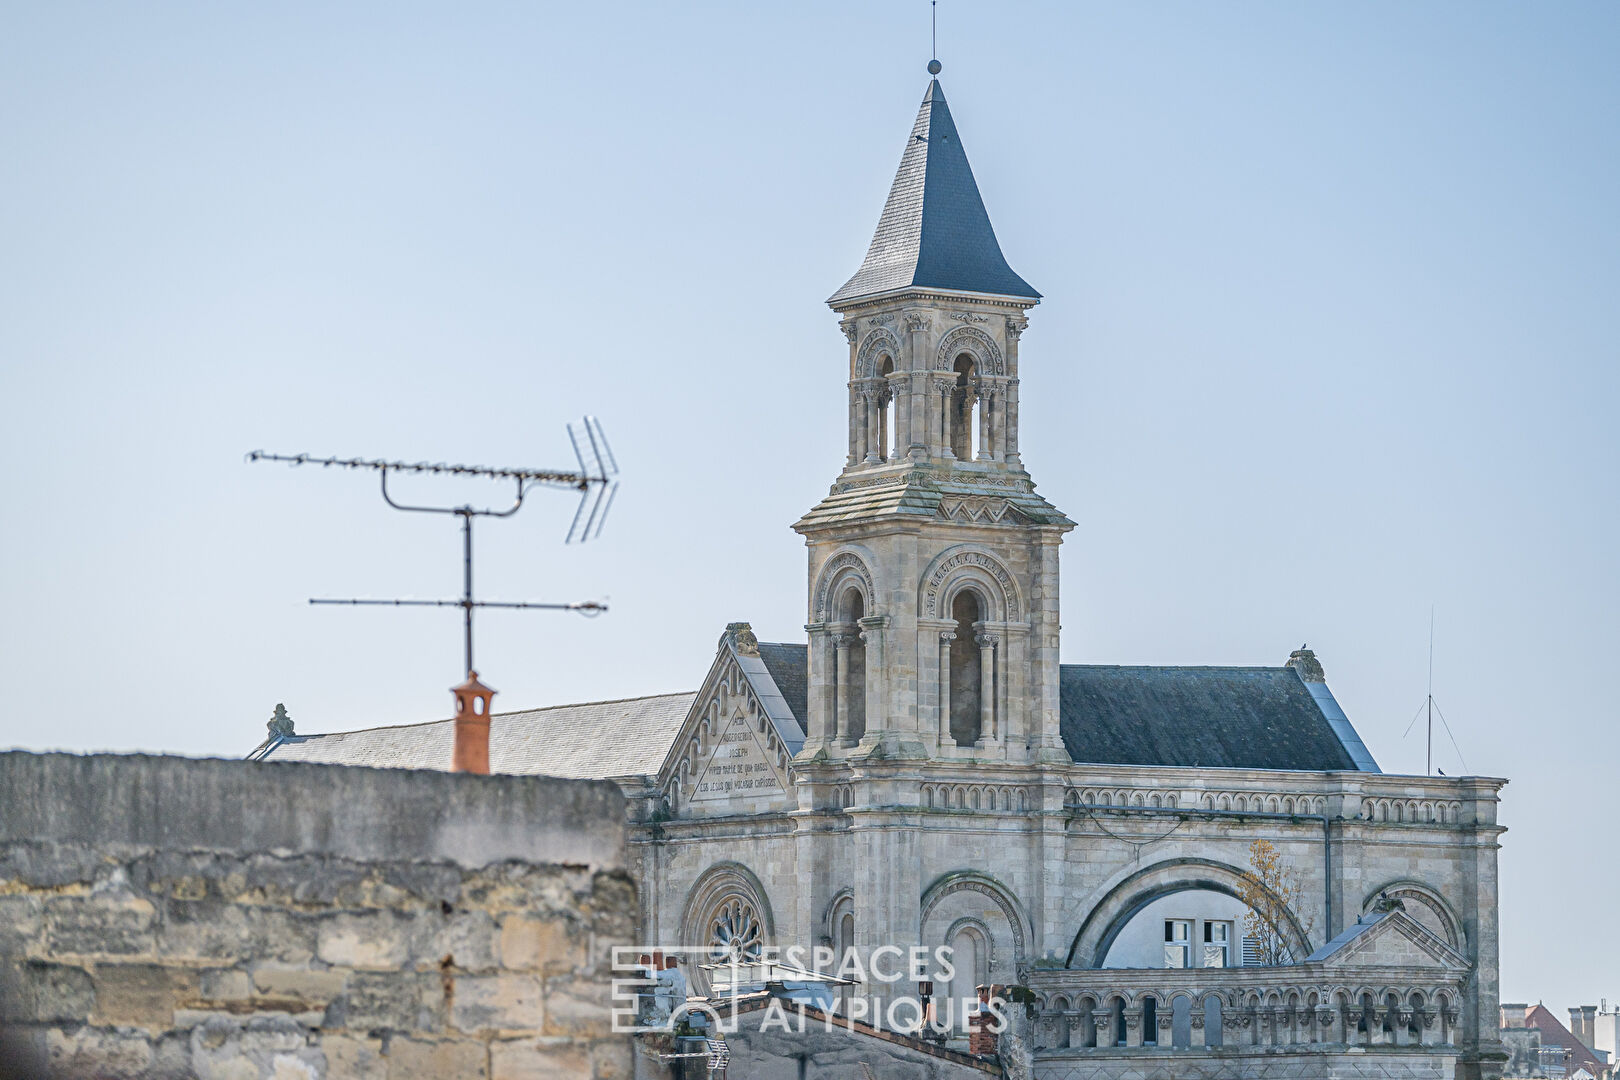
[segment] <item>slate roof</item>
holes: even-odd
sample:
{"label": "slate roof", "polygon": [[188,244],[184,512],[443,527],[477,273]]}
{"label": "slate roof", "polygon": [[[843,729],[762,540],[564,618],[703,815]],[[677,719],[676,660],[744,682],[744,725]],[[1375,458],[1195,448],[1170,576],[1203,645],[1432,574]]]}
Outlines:
{"label": "slate roof", "polygon": [[[491,714],[490,765],[492,772],[548,775],[557,777],[591,779],[656,774],[695,697],[694,691],[681,693]],[[335,733],[277,737],[254,754],[255,758],[378,767],[450,769],[453,743],[453,720]]]}
{"label": "slate roof", "polygon": [[836,305],[909,287],[928,287],[1039,300],[1040,295],[1008,266],[997,241],[938,79],[930,81],[866,257],[856,274],[829,299],[828,304]]}
{"label": "slate roof", "polygon": [[807,715],[807,646],[803,644],[773,643],[760,642],[758,646],[761,658],[777,688],[798,722],[802,731]]}
{"label": "slate roof", "polygon": [[[1136,667],[1062,665],[1060,669],[1061,734],[1070,757],[1080,763],[1321,771],[1379,771],[1323,684],[1307,684],[1288,667]],[[490,741],[492,771],[594,779],[657,774],[697,695],[687,692],[493,714]],[[452,720],[328,734],[273,736],[250,757],[390,768],[449,768],[453,739]],[[763,684],[761,698],[770,710],[791,712],[779,719],[778,730],[792,751],[802,742],[807,702],[806,645],[760,642],[758,660],[778,693]]]}
{"label": "slate roof", "polygon": [[[1293,669],[1285,667],[1131,667],[1063,664],[1060,668],[1060,732],[1071,758],[1079,763],[1317,771],[1358,770],[1358,762],[1330,724],[1317,700]],[[1369,755],[1361,771],[1378,771]]]}

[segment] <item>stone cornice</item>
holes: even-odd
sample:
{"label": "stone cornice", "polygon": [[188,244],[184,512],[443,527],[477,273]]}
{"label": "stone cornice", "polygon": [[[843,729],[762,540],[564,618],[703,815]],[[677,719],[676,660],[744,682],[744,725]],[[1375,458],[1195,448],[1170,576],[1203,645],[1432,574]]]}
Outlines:
{"label": "stone cornice", "polygon": [[930,302],[979,307],[1009,308],[1022,312],[1038,305],[1038,299],[932,288],[907,287],[890,292],[864,297],[849,303],[829,304],[830,308],[845,318],[864,316],[875,311],[893,309],[912,302]]}

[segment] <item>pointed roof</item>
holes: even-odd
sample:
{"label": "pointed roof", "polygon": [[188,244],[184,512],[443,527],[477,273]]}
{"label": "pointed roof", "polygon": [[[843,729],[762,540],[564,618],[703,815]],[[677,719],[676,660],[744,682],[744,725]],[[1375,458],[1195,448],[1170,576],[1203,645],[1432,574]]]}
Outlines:
{"label": "pointed roof", "polygon": [[1040,295],[1010,268],[1001,252],[938,79],[933,79],[927,90],[874,236],[860,270],[827,301],[833,306],[910,287],[927,287],[1038,300]]}

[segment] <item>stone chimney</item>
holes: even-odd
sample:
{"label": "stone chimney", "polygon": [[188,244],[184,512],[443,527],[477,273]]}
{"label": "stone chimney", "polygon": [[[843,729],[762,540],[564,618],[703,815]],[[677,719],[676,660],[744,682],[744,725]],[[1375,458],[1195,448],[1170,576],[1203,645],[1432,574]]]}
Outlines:
{"label": "stone chimney", "polygon": [[1588,1049],[1592,1049],[1595,1030],[1595,1020],[1597,1008],[1594,1004],[1569,1008],[1570,1023],[1569,1027],[1572,1034]]}
{"label": "stone chimney", "polygon": [[1502,1003],[1500,1007],[1501,1015],[1500,1027],[1505,1028],[1521,1028],[1527,1026],[1527,1014],[1529,1006],[1525,1003]]}
{"label": "stone chimney", "polygon": [[1292,652],[1285,666],[1296,670],[1302,680],[1309,683],[1325,683],[1325,673],[1314,652],[1302,644],[1301,648]]}
{"label": "stone chimney", "polygon": [[455,702],[454,729],[453,771],[481,774],[489,774],[489,738],[491,701],[496,691],[478,681],[477,672],[469,672],[467,680],[452,689]]}

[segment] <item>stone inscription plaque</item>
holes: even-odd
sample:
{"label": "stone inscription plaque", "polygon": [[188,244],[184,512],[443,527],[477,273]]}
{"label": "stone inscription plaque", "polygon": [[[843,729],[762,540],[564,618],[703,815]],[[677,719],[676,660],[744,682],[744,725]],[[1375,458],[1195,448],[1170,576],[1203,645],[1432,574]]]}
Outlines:
{"label": "stone inscription plaque", "polygon": [[714,753],[700,777],[690,802],[725,800],[762,795],[777,795],[783,792],[782,782],[768,759],[763,745],[746,716],[738,714],[729,722]]}

